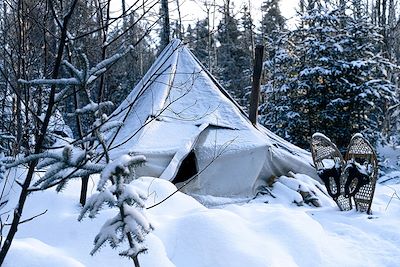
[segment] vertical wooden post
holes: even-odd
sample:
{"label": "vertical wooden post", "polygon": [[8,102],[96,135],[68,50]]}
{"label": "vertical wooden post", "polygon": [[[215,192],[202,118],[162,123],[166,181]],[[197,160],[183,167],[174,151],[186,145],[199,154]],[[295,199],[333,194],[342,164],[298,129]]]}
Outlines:
{"label": "vertical wooden post", "polygon": [[255,49],[255,57],[253,70],[253,74],[252,89],[250,103],[249,114],[249,118],[253,125],[256,125],[257,121],[258,106],[259,102],[260,86],[260,81],[262,70],[263,57],[264,47],[263,45],[257,45]]}

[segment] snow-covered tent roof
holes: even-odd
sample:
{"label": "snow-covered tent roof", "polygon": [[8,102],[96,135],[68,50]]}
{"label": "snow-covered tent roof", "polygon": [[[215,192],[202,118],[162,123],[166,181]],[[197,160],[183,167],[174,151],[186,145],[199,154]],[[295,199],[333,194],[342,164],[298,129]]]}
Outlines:
{"label": "snow-covered tent roof", "polygon": [[255,189],[269,178],[286,174],[290,171],[308,174],[316,177],[309,153],[285,141],[261,126],[254,127],[245,114],[215,79],[181,41],[175,39],[163,51],[148,72],[111,116],[115,121],[123,121],[124,125],[110,135],[108,139],[112,159],[123,153],[145,154],[147,160],[146,165],[137,169],[137,175],[160,177],[174,182],[182,182],[197,174],[183,189],[187,192],[220,196],[248,196],[253,194]]}

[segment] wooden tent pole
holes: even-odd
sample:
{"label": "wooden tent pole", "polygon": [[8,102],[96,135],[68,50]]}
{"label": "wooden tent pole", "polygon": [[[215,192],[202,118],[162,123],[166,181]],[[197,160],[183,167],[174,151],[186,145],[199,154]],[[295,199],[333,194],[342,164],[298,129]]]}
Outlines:
{"label": "wooden tent pole", "polygon": [[249,118],[253,125],[257,125],[257,114],[259,101],[260,87],[260,82],[262,70],[262,66],[264,47],[263,45],[257,45],[255,49],[255,58],[253,70],[253,76],[252,87],[250,103],[249,114]]}

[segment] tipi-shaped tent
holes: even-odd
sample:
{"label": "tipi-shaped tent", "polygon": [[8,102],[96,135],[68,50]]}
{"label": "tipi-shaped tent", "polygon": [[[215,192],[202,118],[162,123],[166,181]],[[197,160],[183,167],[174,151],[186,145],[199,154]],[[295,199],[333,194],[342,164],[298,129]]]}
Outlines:
{"label": "tipi-shaped tent", "polygon": [[261,185],[271,177],[283,175],[290,171],[316,176],[310,155],[306,152],[280,138],[261,126],[254,127],[244,113],[212,76],[187,48],[178,40],[173,40],[163,51],[148,72],[111,116],[114,120],[123,121],[124,125],[110,135],[108,141],[112,158],[127,152],[145,155],[148,160],[144,166],[137,169],[138,175],[159,177],[177,183],[185,182],[189,178],[195,176],[183,189],[187,192],[220,196],[252,196],[257,186]]}

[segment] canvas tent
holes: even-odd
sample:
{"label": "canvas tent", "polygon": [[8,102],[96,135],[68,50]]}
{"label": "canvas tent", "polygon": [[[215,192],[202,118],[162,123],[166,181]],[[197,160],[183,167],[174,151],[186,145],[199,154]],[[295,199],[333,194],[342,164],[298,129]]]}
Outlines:
{"label": "canvas tent", "polygon": [[125,122],[122,126],[109,135],[107,141],[110,148],[111,159],[122,153],[130,153],[146,155],[147,161],[145,165],[137,169],[137,175],[158,177],[177,183],[185,182],[190,177],[197,175],[182,189],[187,192],[220,196],[249,196],[254,194],[254,190],[271,177],[283,175],[290,171],[316,176],[309,153],[285,141],[261,126],[254,127],[244,113],[212,76],[181,41],[175,39],[163,51],[148,72],[111,116],[113,120]]}

